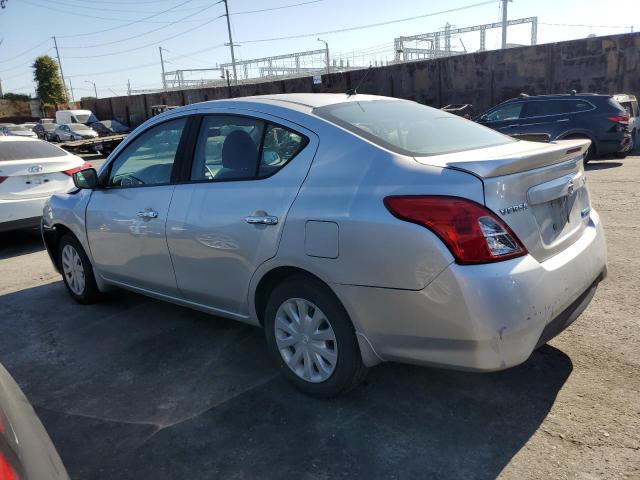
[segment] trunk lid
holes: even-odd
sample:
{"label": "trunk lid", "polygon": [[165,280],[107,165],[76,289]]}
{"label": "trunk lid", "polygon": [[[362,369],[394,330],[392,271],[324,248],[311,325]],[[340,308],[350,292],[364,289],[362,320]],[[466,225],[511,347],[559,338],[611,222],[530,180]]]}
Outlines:
{"label": "trunk lid", "polygon": [[583,163],[584,154],[591,143],[587,140],[565,140],[551,143],[538,143],[522,141],[500,146],[430,157],[416,157],[417,162],[466,171],[480,178],[484,185],[485,205],[494,212],[511,228],[534,258],[543,261],[564,250],[578,239],[589,222],[590,203]]}
{"label": "trunk lid", "polygon": [[72,185],[70,176],[61,172],[78,167],[83,164],[83,160],[71,155],[61,156],[63,157],[43,158],[28,160],[0,161],[0,177],[6,177],[0,184],[0,200],[13,200],[44,197],[59,192],[68,190]]}

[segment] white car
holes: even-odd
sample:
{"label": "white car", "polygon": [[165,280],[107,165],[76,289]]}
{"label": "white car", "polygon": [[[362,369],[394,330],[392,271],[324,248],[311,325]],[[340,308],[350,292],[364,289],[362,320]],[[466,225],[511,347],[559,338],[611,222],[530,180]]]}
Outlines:
{"label": "white car", "polygon": [[14,126],[6,126],[1,129],[3,136],[15,136],[22,137],[37,138],[37,134],[30,129],[20,125]]}
{"label": "white car", "polygon": [[54,193],[64,193],[74,186],[71,176],[74,172],[92,166],[79,157],[42,140],[12,136],[0,136],[0,232],[39,225],[45,201]]}

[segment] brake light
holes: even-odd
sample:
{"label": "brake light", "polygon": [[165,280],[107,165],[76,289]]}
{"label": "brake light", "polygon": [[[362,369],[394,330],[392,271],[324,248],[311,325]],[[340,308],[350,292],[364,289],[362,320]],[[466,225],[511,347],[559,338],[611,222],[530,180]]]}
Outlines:
{"label": "brake light", "polygon": [[66,170],[61,173],[63,173],[70,176],[79,171],[87,169],[92,167],[92,165],[88,162],[84,162],[81,166],[73,168],[73,169]]}
{"label": "brake light", "polygon": [[4,176],[0,176],[0,184],[5,181],[8,177]]}
{"label": "brake light", "polygon": [[621,116],[612,116],[608,117],[608,120],[613,122],[616,123],[628,124],[630,117],[627,115],[623,115]]}
{"label": "brake light", "polygon": [[5,480],[18,480],[19,478],[15,471],[10,464],[4,455],[0,451],[0,479]]}
{"label": "brake light", "polygon": [[492,212],[480,204],[464,198],[448,196],[391,196],[384,199],[385,206],[397,218],[426,227],[439,237],[448,248],[458,264],[476,264],[500,261],[525,255],[527,251],[509,227]]}

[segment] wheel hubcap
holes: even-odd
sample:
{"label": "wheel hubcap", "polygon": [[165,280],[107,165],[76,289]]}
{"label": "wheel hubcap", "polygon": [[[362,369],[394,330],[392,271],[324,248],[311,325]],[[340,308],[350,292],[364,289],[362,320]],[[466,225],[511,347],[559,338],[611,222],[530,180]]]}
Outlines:
{"label": "wheel hubcap", "polygon": [[336,367],[338,358],[337,343],[334,331],[324,313],[312,303],[303,299],[295,298],[284,301],[277,311],[275,322],[275,337],[277,346],[282,357],[289,368],[299,377],[309,382],[318,383],[325,381],[332,375]]}
{"label": "wheel hubcap", "polygon": [[70,245],[64,245],[62,252],[62,266],[67,285],[74,294],[80,295],[84,292],[85,286],[85,277],[84,270],[80,256],[74,247]]}

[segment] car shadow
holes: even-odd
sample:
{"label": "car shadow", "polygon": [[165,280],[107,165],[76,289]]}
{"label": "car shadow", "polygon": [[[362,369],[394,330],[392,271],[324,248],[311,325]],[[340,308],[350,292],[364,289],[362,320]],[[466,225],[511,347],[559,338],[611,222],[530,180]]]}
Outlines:
{"label": "car shadow", "polygon": [[340,398],[325,400],[311,399],[292,388],[281,376],[268,355],[260,329],[120,291],[115,292],[99,305],[81,306],[71,301],[60,281],[0,296],[0,360],[16,379],[42,419],[72,478],[208,478],[465,478],[494,479],[541,425],[573,368],[571,360],[556,348],[544,346],[522,365],[503,372],[483,374],[384,363],[372,369],[366,383]]}
{"label": "car shadow", "polygon": [[40,251],[45,249],[40,232],[39,228],[31,228],[5,232],[0,232],[0,260]]}
{"label": "car shadow", "polygon": [[590,162],[585,166],[585,170],[589,171],[594,170],[603,170],[613,168],[620,167],[624,164],[618,161],[608,161],[594,161]]}

